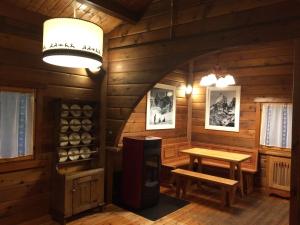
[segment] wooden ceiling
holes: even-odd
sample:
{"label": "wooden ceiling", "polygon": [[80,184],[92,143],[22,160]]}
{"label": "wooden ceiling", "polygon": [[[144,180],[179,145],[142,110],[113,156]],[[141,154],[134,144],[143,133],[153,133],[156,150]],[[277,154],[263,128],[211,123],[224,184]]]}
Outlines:
{"label": "wooden ceiling", "polygon": [[152,0],[79,0],[75,2],[74,0],[5,0],[5,1],[22,8],[50,17],[73,17],[75,3],[76,5],[76,17],[82,19],[90,21],[95,23],[102,27],[105,33],[109,33],[111,31],[116,27],[125,21],[133,22],[138,20],[142,15]]}

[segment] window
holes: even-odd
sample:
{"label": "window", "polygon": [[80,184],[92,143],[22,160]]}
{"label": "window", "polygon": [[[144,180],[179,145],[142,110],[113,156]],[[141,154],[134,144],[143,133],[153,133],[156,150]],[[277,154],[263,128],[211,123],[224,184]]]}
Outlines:
{"label": "window", "polygon": [[262,107],[261,123],[260,142],[261,145],[283,148],[291,148],[292,130],[292,104],[263,104]]}
{"label": "window", "polygon": [[33,155],[33,141],[34,101],[34,91],[25,89],[3,88],[0,87],[0,159],[14,158],[18,157],[22,157],[26,156]]}

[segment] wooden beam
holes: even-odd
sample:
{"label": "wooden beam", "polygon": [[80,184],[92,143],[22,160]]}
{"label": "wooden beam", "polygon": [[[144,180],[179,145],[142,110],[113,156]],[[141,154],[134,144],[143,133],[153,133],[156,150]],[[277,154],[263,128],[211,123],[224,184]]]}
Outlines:
{"label": "wooden beam", "polygon": [[129,23],[134,24],[139,21],[142,15],[138,13],[131,11],[124,7],[120,4],[111,0],[78,0],[78,2],[87,5],[103,12],[107,14],[120,19]]}
{"label": "wooden beam", "polygon": [[[187,137],[189,144],[191,144],[192,138],[192,92],[188,97],[187,95],[188,101],[188,109],[187,126]],[[186,85],[192,85],[193,87],[194,71],[194,61],[190,61],[189,64],[189,71],[187,79]]]}
{"label": "wooden beam", "polygon": [[267,97],[258,97],[254,99],[254,102],[259,103],[291,103],[291,99],[289,98],[285,98],[279,97],[281,98]]}
{"label": "wooden beam", "polygon": [[292,139],[291,172],[291,189],[290,212],[290,225],[298,225],[300,222],[300,213],[299,215],[300,207],[300,178],[299,174],[300,156],[300,119],[298,115],[300,114],[300,95],[299,91],[300,87],[300,39],[295,40],[294,55],[294,63],[293,86],[293,114]]}

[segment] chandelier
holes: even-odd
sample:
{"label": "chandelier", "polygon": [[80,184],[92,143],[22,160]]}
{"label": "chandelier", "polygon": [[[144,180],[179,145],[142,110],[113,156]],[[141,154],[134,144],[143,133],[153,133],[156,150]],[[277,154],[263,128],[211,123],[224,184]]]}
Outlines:
{"label": "chandelier", "polygon": [[[66,67],[99,69],[102,64],[103,40],[103,30],[97,25],[91,22],[75,18],[53,18],[45,21],[43,28],[43,61],[50,64]],[[75,8],[74,6],[74,17],[75,17]]]}
{"label": "chandelier", "polygon": [[216,87],[220,87],[221,88],[226,87],[230,85],[234,85],[235,84],[235,80],[233,76],[229,74],[228,74],[224,76],[219,76],[219,78],[216,77],[218,76],[214,73],[211,73],[201,78],[200,82],[200,86],[204,86],[205,87],[213,85],[216,85]]}

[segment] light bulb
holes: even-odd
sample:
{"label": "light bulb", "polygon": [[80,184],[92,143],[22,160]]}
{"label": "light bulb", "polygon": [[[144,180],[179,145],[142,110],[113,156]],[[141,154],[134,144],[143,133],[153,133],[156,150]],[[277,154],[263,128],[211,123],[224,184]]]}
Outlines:
{"label": "light bulb", "polygon": [[201,86],[209,86],[215,84],[217,81],[216,75],[212,73],[213,74],[210,74],[201,78],[200,85]]}
{"label": "light bulb", "polygon": [[185,91],[186,95],[190,95],[193,91],[193,89],[192,85],[188,84],[185,89]]}
{"label": "light bulb", "polygon": [[224,77],[220,77],[217,81],[216,83],[216,87],[223,88],[228,86],[226,79]]}
{"label": "light bulb", "polygon": [[232,75],[228,74],[225,76],[225,78],[227,85],[234,85],[235,83],[234,77]]}

